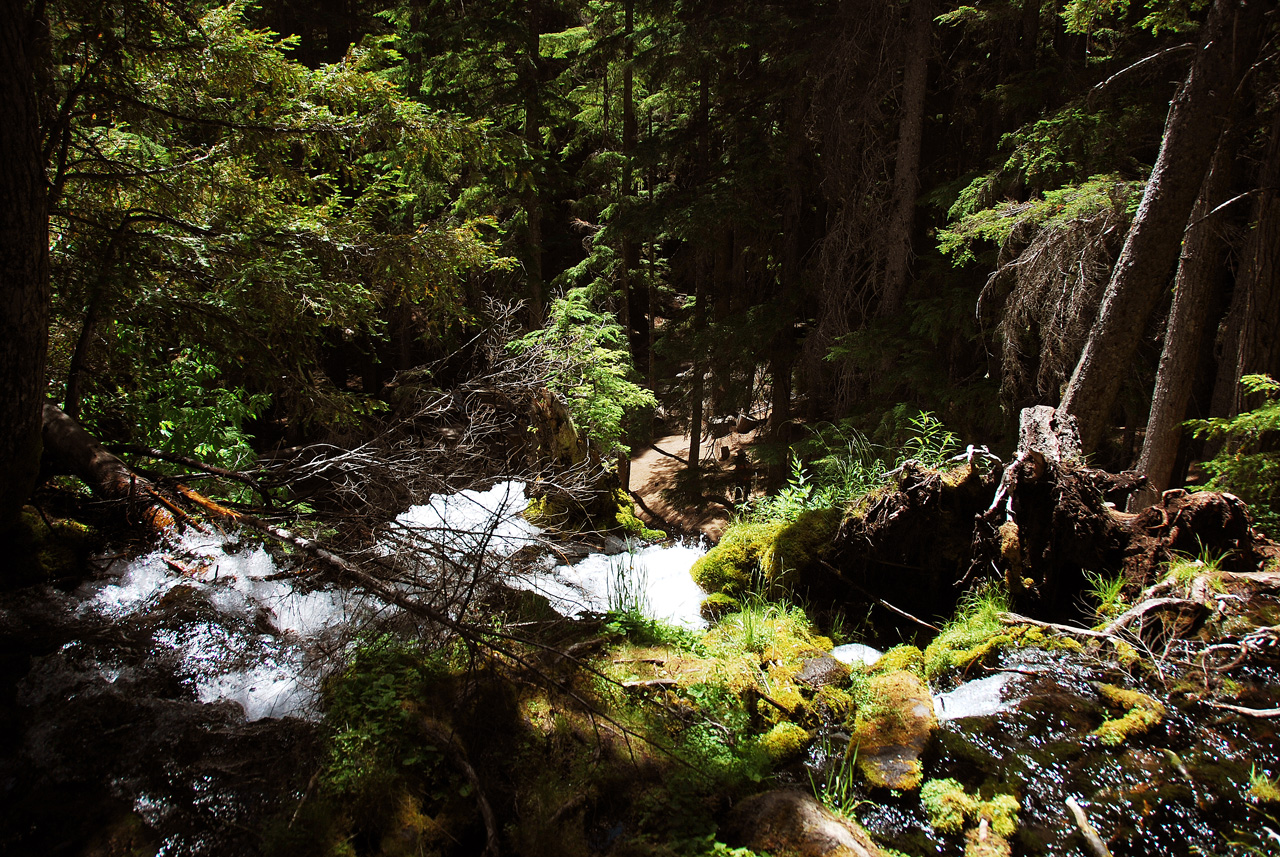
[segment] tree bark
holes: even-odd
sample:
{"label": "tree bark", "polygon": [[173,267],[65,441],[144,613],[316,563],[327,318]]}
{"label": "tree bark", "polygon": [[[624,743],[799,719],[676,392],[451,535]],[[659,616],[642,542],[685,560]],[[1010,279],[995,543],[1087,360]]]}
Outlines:
{"label": "tree bark", "polygon": [[[628,338],[634,364],[641,377],[648,378],[650,373],[649,332],[650,302],[649,285],[639,270],[639,246],[631,235],[628,227],[621,242],[621,273],[624,297],[626,302]],[[626,0],[624,26],[622,129],[621,151],[623,162],[620,198],[625,211],[633,192],[633,174],[632,163],[637,137],[637,122],[635,113],[634,92],[633,0]]]}
{"label": "tree bark", "polygon": [[155,533],[162,532],[175,524],[170,510],[148,480],[136,475],[126,463],[105,449],[74,420],[52,403],[44,401],[42,411],[42,430],[45,455],[59,471],[65,471],[82,479],[96,495],[105,499],[130,504],[133,516]]}
{"label": "tree bark", "polygon": [[908,287],[912,231],[920,161],[932,19],[932,0],[913,0],[910,10],[900,110],[899,134],[895,165],[892,214],[888,227],[883,295],[880,306],[880,316],[896,316],[902,309]]}
{"label": "tree bark", "polygon": [[49,306],[48,209],[46,181],[40,143],[40,121],[35,77],[40,60],[37,36],[44,22],[36,20],[23,0],[0,0],[0,404],[0,532],[12,526],[34,487],[39,472],[44,378],[47,345]]}
{"label": "tree bark", "polygon": [[1230,307],[1219,334],[1218,376],[1215,385],[1210,412],[1212,416],[1227,417],[1236,415],[1241,409],[1240,378],[1246,374],[1263,373],[1280,374],[1280,339],[1274,335],[1280,323],[1280,189],[1280,111],[1272,119],[1266,163],[1257,182],[1258,188],[1252,219],[1254,226],[1246,244]]}
{"label": "tree bark", "polygon": [[1163,491],[1169,488],[1183,435],[1182,425],[1197,373],[1208,312],[1213,299],[1225,249],[1217,221],[1209,215],[1226,197],[1229,189],[1237,135],[1229,129],[1223,134],[1188,227],[1175,280],[1174,294],[1143,444],[1136,469],[1147,476],[1148,484],[1130,497],[1128,511],[1136,511],[1155,502]]}
{"label": "tree bark", "polygon": [[1085,453],[1095,451],[1108,425],[1124,376],[1180,250],[1181,239],[1239,80],[1255,55],[1263,28],[1262,16],[1275,2],[1215,0],[1203,29],[1199,50],[1188,76],[1171,104],[1160,152],[1101,304],[1098,318],[1069,383],[1061,407],[1078,417]]}

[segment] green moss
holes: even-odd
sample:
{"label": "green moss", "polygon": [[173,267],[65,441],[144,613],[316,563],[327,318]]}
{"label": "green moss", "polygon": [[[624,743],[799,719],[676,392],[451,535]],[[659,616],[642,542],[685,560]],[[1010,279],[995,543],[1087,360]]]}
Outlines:
{"label": "green moss", "polygon": [[986,820],[995,836],[1002,839],[1011,836],[1017,830],[1020,805],[1015,796],[1008,794],[997,794],[987,801],[966,792],[958,781],[948,778],[927,781],[921,788],[921,801],[933,827],[942,833],[959,833],[966,824]]}
{"label": "green moss", "polygon": [[874,787],[910,790],[919,786],[922,772],[919,756],[937,724],[928,687],[917,674],[904,670],[896,672],[877,674],[869,677],[857,695],[859,705],[852,728],[850,750],[857,753],[857,764],[869,783]]}
{"label": "green moss", "polygon": [[722,537],[719,543],[693,564],[690,572],[695,582],[707,593],[722,593],[733,596],[740,595],[751,588],[753,574],[759,569],[762,555],[775,535],[779,525],[740,522],[731,526]]}
{"label": "green moss", "polygon": [[633,501],[626,491],[618,488],[614,493],[618,508],[615,517],[618,527],[625,533],[645,541],[660,541],[667,539],[667,533],[661,530],[648,528],[635,514]]}
{"label": "green moss", "polygon": [[1000,614],[1007,609],[1006,597],[1002,591],[992,589],[965,597],[957,611],[957,615],[924,650],[924,676],[932,680],[956,669],[965,669],[974,663],[983,661],[994,652],[1008,647],[1028,647],[1074,651],[1080,651],[1082,647],[1078,640],[1048,634],[1043,629],[1030,625],[1009,626],[1000,622]]}
{"label": "green moss", "polygon": [[1110,641],[1114,649],[1117,660],[1122,669],[1128,670],[1141,661],[1141,656],[1135,647],[1123,640],[1112,638]]}
{"label": "green moss", "polygon": [[959,782],[951,778],[930,780],[924,783],[920,791],[921,802],[934,829],[944,833],[959,833],[963,828],[966,820],[976,813],[979,802],[966,792]]}
{"label": "green moss", "polygon": [[872,673],[883,673],[907,670],[923,677],[925,664],[923,652],[917,647],[912,645],[899,645],[888,650],[869,668]]}
{"label": "green moss", "polygon": [[842,513],[837,509],[819,509],[801,512],[794,520],[786,523],[778,529],[766,553],[762,555],[762,566],[770,585],[787,587],[794,583],[794,573],[804,569],[820,559],[829,548],[839,526]]}
{"label": "green moss", "polygon": [[1255,768],[1251,770],[1250,779],[1249,795],[1257,801],[1265,803],[1280,803],[1280,783],[1263,773],[1259,772]]}
{"label": "green moss", "polygon": [[543,529],[556,529],[564,525],[569,517],[567,510],[555,502],[552,498],[543,496],[530,499],[523,515],[531,524]]}
{"label": "green moss", "polygon": [[85,572],[87,559],[98,541],[98,534],[93,528],[72,519],[52,518],[47,520],[32,506],[23,507],[15,532],[8,534],[7,541],[11,566],[19,570],[19,574],[11,578],[15,582],[30,582],[79,576]]}
{"label": "green moss", "polygon": [[740,609],[739,601],[732,596],[721,592],[714,592],[701,602],[700,609],[700,615],[709,622],[716,622]]}
{"label": "green moss", "polygon": [[1126,713],[1118,718],[1105,720],[1092,734],[1105,746],[1117,746],[1134,736],[1146,733],[1163,721],[1166,711],[1163,704],[1149,696],[1137,691],[1106,684],[1097,686],[1099,693],[1113,706],[1125,709]]}
{"label": "green moss", "polygon": [[694,580],[704,591],[738,595],[750,589],[755,581],[767,583],[772,588],[790,586],[793,575],[818,560],[830,545],[840,522],[840,512],[834,508],[802,512],[792,521],[751,522],[742,520],[730,526],[719,543],[695,563],[691,570]]}
{"label": "green moss", "polygon": [[775,725],[759,739],[759,745],[774,766],[799,759],[811,741],[811,735],[804,729],[791,721],[784,721]]}
{"label": "green moss", "polygon": [[855,703],[852,694],[847,690],[836,685],[825,685],[818,690],[816,696],[819,703],[826,708],[827,715],[824,719],[835,722],[842,721],[853,711]]}
{"label": "green moss", "polygon": [[1012,794],[997,794],[988,801],[982,802],[978,809],[978,818],[988,820],[993,832],[1000,837],[1009,837],[1016,831],[1018,823],[1018,814],[1021,808],[1017,799]]}
{"label": "green moss", "polygon": [[1007,598],[1000,589],[988,588],[984,590],[967,594],[958,608],[956,616],[924,650],[925,675],[931,679],[938,677],[955,668],[964,668],[996,649],[1011,643],[1013,639],[1008,630],[999,620],[999,614],[1007,609]]}

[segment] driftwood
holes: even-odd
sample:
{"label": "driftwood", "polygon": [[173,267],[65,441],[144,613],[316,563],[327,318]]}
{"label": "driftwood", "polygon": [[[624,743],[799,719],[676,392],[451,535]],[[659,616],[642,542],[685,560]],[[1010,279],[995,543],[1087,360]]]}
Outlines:
{"label": "driftwood", "polygon": [[1068,797],[1065,802],[1073,817],[1085,841],[1088,850],[1092,857],[1112,857],[1110,850],[1092,825],[1083,809],[1074,797]]}

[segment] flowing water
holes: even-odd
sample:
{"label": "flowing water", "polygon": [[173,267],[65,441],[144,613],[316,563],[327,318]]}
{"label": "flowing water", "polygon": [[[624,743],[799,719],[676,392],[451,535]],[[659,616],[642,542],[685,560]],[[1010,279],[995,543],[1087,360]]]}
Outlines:
{"label": "flowing water", "polygon": [[[291,558],[239,534],[206,534],[190,529],[145,556],[112,562],[98,579],[68,594],[49,587],[0,595],[4,719],[0,724],[0,855],[78,853],[87,847],[147,853],[228,855],[257,852],[261,822],[305,794],[318,765],[320,682],[341,658],[355,631],[370,622],[392,620],[396,611],[373,598],[302,575]],[[503,583],[543,593],[563,615],[604,611],[620,596],[619,579],[629,581],[627,597],[688,628],[698,626],[700,593],[687,574],[700,546],[641,546],[612,555],[589,555],[575,566],[543,558]],[[527,502],[524,485],[514,481],[480,491],[434,496],[388,525],[382,551],[402,550],[408,537],[424,552],[465,566],[481,553],[485,563],[501,562],[523,548],[541,544],[541,533],[521,516]]]}
{"label": "flowing water", "polygon": [[[371,621],[394,619],[395,610],[372,598],[301,575],[289,557],[244,537],[187,532],[156,551],[111,565],[103,577],[72,592],[35,588],[0,595],[0,801],[0,854],[142,853],[211,855],[256,853],[262,819],[277,817],[306,793],[318,769],[320,685],[326,672],[339,662],[354,630]],[[1117,855],[1275,854],[1280,843],[1280,816],[1242,798],[1251,768],[1280,775],[1276,720],[1251,720],[1194,704],[1194,693],[1166,675],[1118,675],[1113,667],[1064,650],[1006,652],[989,673],[933,690],[940,727],[925,757],[925,778],[954,777],[973,794],[1011,793],[1019,798],[1022,824],[1013,840],[1015,855],[1079,854],[1083,842],[1064,806],[1068,796],[1080,801]],[[385,529],[382,551],[416,550],[468,566],[478,559],[514,570],[502,583],[537,593],[564,616],[634,608],[685,627],[702,628],[698,591],[687,571],[704,549],[698,545],[626,546],[565,563],[524,518],[525,485],[504,482],[486,491],[441,495],[407,511]],[[961,854],[963,837],[933,832],[915,795],[866,794],[856,814],[882,840],[908,854]],[[1107,717],[1114,717],[1096,690],[1100,682],[1136,685],[1174,703],[1161,726],[1118,747],[1105,747],[1090,733]],[[1230,675],[1257,708],[1275,704],[1280,668],[1246,666]],[[854,643],[832,653],[846,662],[873,663],[880,651]]]}

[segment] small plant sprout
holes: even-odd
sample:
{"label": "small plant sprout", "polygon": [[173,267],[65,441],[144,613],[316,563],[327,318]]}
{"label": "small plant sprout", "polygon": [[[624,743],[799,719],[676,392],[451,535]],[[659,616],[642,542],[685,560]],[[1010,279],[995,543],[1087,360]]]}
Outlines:
{"label": "small plant sprout", "polygon": [[832,812],[852,819],[859,800],[857,785],[857,744],[841,749],[825,731],[819,739],[815,751],[816,759],[820,764],[821,779],[815,778],[813,771],[809,772],[810,785],[815,796]]}
{"label": "small plant sprout", "polygon": [[1259,803],[1280,803],[1280,781],[1260,772],[1254,764],[1251,768],[1248,794]]}
{"label": "small plant sprout", "polygon": [[607,608],[610,613],[631,616],[637,619],[647,619],[652,611],[648,598],[648,574],[646,565],[639,558],[636,545],[628,539],[624,551],[610,560],[610,576],[607,582]]}
{"label": "small plant sprout", "polygon": [[1096,605],[1094,609],[1098,619],[1105,621],[1112,618],[1121,612],[1124,606],[1122,595],[1125,580],[1123,575],[1107,576],[1099,572],[1091,572],[1085,571],[1084,576],[1089,586],[1088,595]]}

